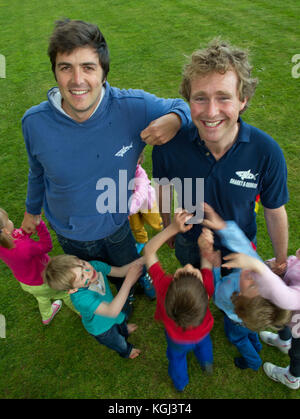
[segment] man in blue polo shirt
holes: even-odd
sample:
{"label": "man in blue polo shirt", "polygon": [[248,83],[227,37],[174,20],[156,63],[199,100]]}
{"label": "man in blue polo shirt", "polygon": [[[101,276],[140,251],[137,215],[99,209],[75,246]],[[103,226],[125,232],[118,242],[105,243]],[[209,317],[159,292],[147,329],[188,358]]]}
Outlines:
{"label": "man in blue polo shirt", "polygon": [[[182,206],[187,209],[196,207],[196,203],[201,197],[196,187],[196,179],[204,178],[204,200],[214,208],[224,220],[234,220],[252,242],[256,239],[256,227],[255,200],[259,193],[263,208],[268,231],[273,246],[278,272],[283,271],[286,262],[288,238],[288,225],[285,205],[288,201],[287,178],[287,169],[283,154],[277,143],[267,134],[243,121],[240,115],[246,108],[255,90],[257,80],[251,77],[251,70],[246,53],[218,40],[214,40],[206,49],[197,51],[192,54],[190,61],[185,67],[181,88],[181,93],[189,103],[193,123],[186,127],[170,142],[160,147],[153,147],[153,177],[158,180],[166,179],[175,186]],[[182,264],[190,263],[199,266],[199,253],[197,241],[201,226],[196,224],[188,233],[177,235],[175,241],[176,256]],[[165,227],[170,221],[170,214],[166,211],[162,214]],[[186,192],[189,178],[193,181],[193,188]],[[226,252],[216,239],[216,247]],[[169,186],[161,186],[164,190]]]}

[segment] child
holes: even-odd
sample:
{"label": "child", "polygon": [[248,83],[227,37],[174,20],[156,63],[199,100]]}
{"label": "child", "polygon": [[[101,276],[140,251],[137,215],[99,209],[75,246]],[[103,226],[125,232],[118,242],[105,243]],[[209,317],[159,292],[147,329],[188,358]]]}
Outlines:
{"label": "child", "polygon": [[[224,323],[225,333],[230,342],[234,344],[242,356],[234,358],[234,362],[237,367],[243,369],[250,368],[257,371],[262,363],[259,353],[262,347],[257,333],[255,328],[262,319],[271,315],[278,325],[284,325],[289,315],[286,311],[280,310],[269,301],[265,301],[261,304],[262,297],[259,294],[257,289],[249,279],[247,272],[239,269],[234,269],[227,275],[222,278],[220,274],[220,268],[214,268],[215,291],[214,296],[214,302],[224,313]],[[204,209],[206,218],[203,222],[203,225],[214,230],[220,238],[222,246],[232,251],[241,251],[259,260],[259,258],[251,243],[233,220],[225,222],[209,205],[205,204]],[[235,309],[232,300],[237,293],[244,297],[247,297],[254,303],[250,311],[252,318],[249,328],[245,326]],[[221,266],[228,268],[228,263]]]}
{"label": "child", "polygon": [[[240,254],[233,254],[226,257],[226,265],[230,267],[237,267],[250,270],[253,275],[254,282],[259,291],[260,295],[271,301],[277,306],[287,310],[292,310],[293,314],[291,320],[285,330],[286,335],[284,341],[280,340],[278,335],[271,332],[265,331],[261,332],[262,340],[270,345],[278,347],[281,351],[286,353],[284,345],[291,339],[290,349],[288,352],[290,359],[290,365],[285,368],[281,368],[269,362],[264,363],[263,367],[266,374],[272,379],[283,384],[292,389],[298,389],[300,386],[300,334],[299,321],[300,317],[299,313],[300,309],[300,249],[298,249],[295,256],[289,256],[287,260],[287,269],[285,274],[282,279],[274,273],[263,263],[246,255]],[[240,301],[238,298],[236,302],[240,311],[241,318],[247,315],[247,311],[248,301]],[[271,325],[269,321],[261,325],[261,329],[271,326],[276,326],[276,322],[274,319]]]}
{"label": "child", "polygon": [[[51,288],[59,290],[66,290],[70,295],[73,303],[80,313],[82,318],[82,322],[86,330],[100,343],[118,352],[121,357],[133,359],[140,355],[140,351],[127,341],[129,334],[136,330],[137,326],[134,324],[127,324],[125,320],[125,314],[121,311],[127,299],[131,288],[139,278],[142,268],[141,259],[140,259],[122,267],[112,267],[102,262],[96,261],[86,262],[72,255],[61,255],[53,257],[45,269],[44,276],[45,281]],[[113,297],[108,282],[107,275],[118,277],[126,277],[117,295]]]}
{"label": "child", "polygon": [[[155,190],[151,185],[146,172],[141,165],[144,160],[144,153],[142,152],[139,157],[136,169],[134,190],[129,202],[130,213],[129,218],[130,227],[136,241],[137,252],[140,254],[145,244],[148,240],[148,234],[144,226],[145,223],[149,225],[157,231],[162,231],[162,221],[156,202]],[[150,277],[147,272],[144,272],[138,282],[143,289],[146,296],[152,300],[155,300],[155,291]]]}
{"label": "child", "polygon": [[[69,295],[65,292],[58,292],[53,290],[43,283],[42,272],[50,258],[47,253],[52,249],[52,243],[50,234],[45,224],[41,219],[37,225],[36,230],[39,237],[39,241],[35,241],[29,237],[32,236],[21,229],[15,229],[12,221],[10,220],[6,211],[0,208],[0,258],[11,270],[23,290],[33,295],[37,300],[43,324],[48,325],[61,308],[62,303],[60,299],[63,299],[68,306],[74,311]],[[56,300],[51,305],[51,298]]]}
{"label": "child", "polygon": [[144,154],[141,152],[137,165],[135,175],[135,187],[132,195],[130,199],[130,213],[129,220],[132,232],[136,240],[139,254],[144,245],[148,240],[148,234],[144,226],[145,223],[149,225],[157,231],[162,231],[162,221],[156,201],[155,191],[151,184],[146,172],[141,165],[144,160]]}
{"label": "child", "polygon": [[[208,306],[209,297],[213,295],[213,278],[211,270],[211,264],[202,256],[202,270],[197,269],[190,265],[176,270],[174,277],[165,274],[160,264],[156,252],[168,240],[179,232],[187,232],[193,225],[185,225],[187,219],[193,217],[185,211],[175,213],[172,223],[164,230],[153,237],[146,245],[144,249],[145,262],[153,281],[157,296],[157,305],[154,319],[164,322],[167,345],[167,357],[169,362],[168,371],[177,391],[183,391],[189,381],[186,356],[189,351],[193,350],[203,370],[208,372],[212,371],[213,356],[211,339],[209,334],[213,326],[213,318]],[[199,246],[203,243],[199,238]]]}

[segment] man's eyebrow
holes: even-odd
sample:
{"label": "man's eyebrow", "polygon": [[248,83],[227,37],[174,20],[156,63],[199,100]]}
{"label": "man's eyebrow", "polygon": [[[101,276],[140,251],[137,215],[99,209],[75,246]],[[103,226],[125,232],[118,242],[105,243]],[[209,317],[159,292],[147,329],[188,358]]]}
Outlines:
{"label": "man's eyebrow", "polygon": [[[85,65],[93,66],[97,66],[97,63],[93,62],[83,62],[85,63],[80,63],[80,66],[87,66]],[[64,65],[72,66],[72,63],[68,62],[64,62],[66,61],[57,63],[57,66],[66,66]]]}

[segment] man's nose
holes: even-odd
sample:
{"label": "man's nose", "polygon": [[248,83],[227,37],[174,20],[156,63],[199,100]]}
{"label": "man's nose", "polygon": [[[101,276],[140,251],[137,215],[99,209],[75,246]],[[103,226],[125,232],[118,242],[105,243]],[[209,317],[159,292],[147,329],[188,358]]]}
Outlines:
{"label": "man's nose", "polygon": [[206,112],[207,110],[207,116],[210,118],[214,118],[217,114],[218,116],[218,107],[217,103],[214,99],[210,99],[208,102]]}
{"label": "man's nose", "polygon": [[83,76],[82,71],[80,67],[76,67],[73,69],[72,78],[72,82],[77,85],[79,85],[81,84],[83,80]]}

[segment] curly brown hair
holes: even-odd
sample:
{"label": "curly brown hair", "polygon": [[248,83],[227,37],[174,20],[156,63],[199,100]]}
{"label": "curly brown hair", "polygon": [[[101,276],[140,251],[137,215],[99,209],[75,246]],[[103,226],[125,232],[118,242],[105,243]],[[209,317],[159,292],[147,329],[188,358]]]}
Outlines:
{"label": "curly brown hair", "polygon": [[[203,76],[213,72],[217,72],[223,74],[231,70],[235,71],[238,77],[238,86],[239,98],[242,102],[246,99],[250,100],[254,93],[258,82],[258,78],[252,78],[251,75],[252,67],[248,60],[248,52],[232,46],[230,44],[215,37],[209,44],[207,48],[194,51],[190,57],[188,62],[184,67],[183,72],[183,76],[179,92],[188,101],[190,100],[191,86],[191,82],[194,78]],[[247,105],[246,106],[241,112],[242,113],[246,109]]]}

